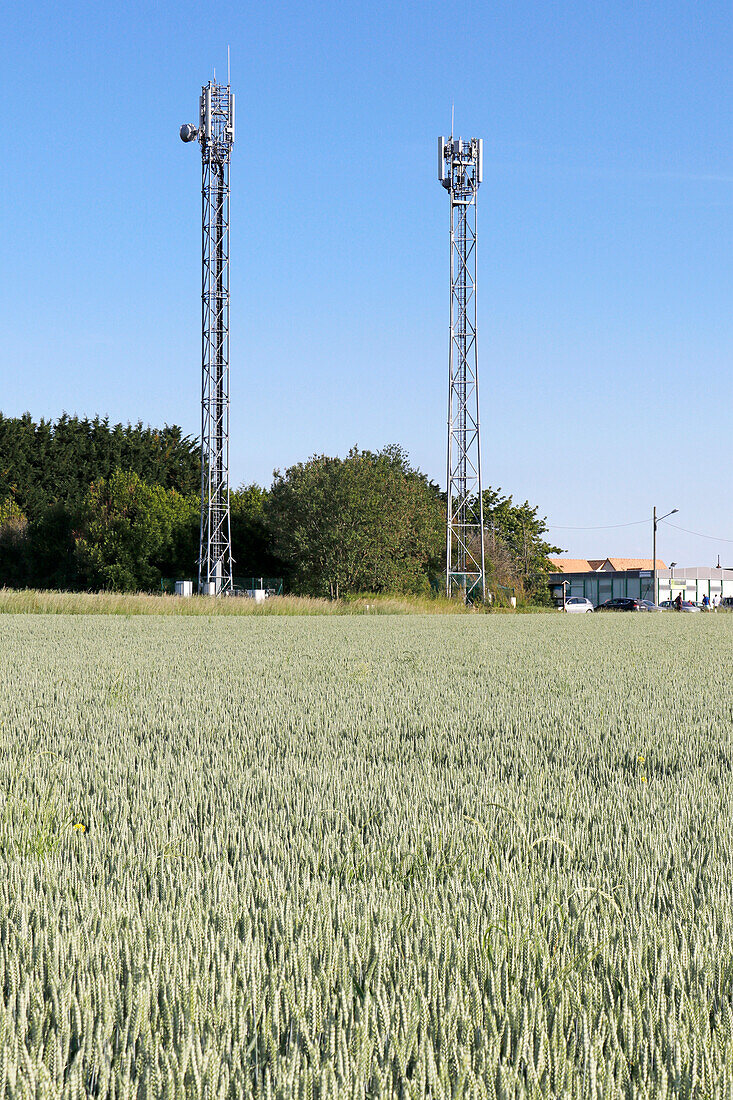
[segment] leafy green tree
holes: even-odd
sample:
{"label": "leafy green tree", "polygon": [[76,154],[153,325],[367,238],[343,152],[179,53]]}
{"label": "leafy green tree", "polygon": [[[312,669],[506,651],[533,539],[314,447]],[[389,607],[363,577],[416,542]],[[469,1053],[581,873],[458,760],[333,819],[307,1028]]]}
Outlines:
{"label": "leafy green tree", "polygon": [[0,540],[16,541],[25,536],[28,524],[27,518],[12,496],[7,496],[0,504]]}
{"label": "leafy green tree", "polygon": [[297,591],[334,598],[358,591],[423,591],[429,589],[428,572],[440,554],[444,514],[437,487],[409,465],[406,453],[394,445],[376,453],[353,448],[345,459],[317,455],[282,472],[276,470],[266,509],[276,554],[289,566],[291,582]]}
{"label": "leafy green tree", "polygon": [[159,485],[148,485],[135,472],[116,469],[109,479],[101,478],[91,485],[82,507],[80,529],[75,538],[76,552],[82,574],[90,586],[123,591],[155,589],[159,586],[162,570],[169,568],[177,547],[191,527],[194,513],[194,500]]}
{"label": "leafy green tree", "polygon": [[552,570],[548,555],[562,552],[560,548],[551,544],[543,536],[547,533],[546,517],[540,516],[538,507],[530,505],[528,501],[518,505],[513,502],[513,498],[502,494],[502,490],[489,487],[483,491],[485,551],[489,584],[513,586],[520,594],[542,602],[547,592],[546,577]]}
{"label": "leafy green tree", "polygon": [[63,501],[54,501],[46,505],[41,505],[40,510],[30,518],[28,544],[28,569],[25,583],[29,586],[47,589],[74,590],[85,586],[85,581],[79,570],[79,564],[75,552],[76,531],[79,524],[79,508],[70,509]]}
{"label": "leafy green tree", "polygon": [[242,577],[255,576],[282,576],[285,571],[284,563],[274,554],[267,514],[268,492],[257,484],[251,484],[232,491],[230,497],[231,535],[235,574]]}
{"label": "leafy green tree", "polygon": [[7,496],[0,504],[0,586],[16,586],[23,583],[27,569],[28,520],[12,496]]}

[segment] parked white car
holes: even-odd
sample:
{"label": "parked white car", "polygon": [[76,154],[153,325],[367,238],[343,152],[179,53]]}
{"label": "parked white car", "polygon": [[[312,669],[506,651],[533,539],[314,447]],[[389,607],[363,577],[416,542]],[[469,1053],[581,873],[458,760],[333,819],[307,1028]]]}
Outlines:
{"label": "parked white car", "polygon": [[559,610],[563,610],[569,613],[585,613],[594,611],[594,606],[589,599],[582,597],[570,597],[566,600],[564,608],[561,606]]}

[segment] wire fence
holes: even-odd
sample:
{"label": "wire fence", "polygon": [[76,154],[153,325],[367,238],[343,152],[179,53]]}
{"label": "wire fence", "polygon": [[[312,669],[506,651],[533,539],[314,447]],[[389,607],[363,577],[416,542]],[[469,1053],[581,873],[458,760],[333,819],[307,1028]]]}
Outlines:
{"label": "wire fence", "polygon": [[[266,597],[283,595],[283,577],[272,577],[260,576],[258,577],[232,577],[232,596],[247,596],[251,597],[258,593],[264,593]],[[196,592],[197,582],[182,578],[161,578],[161,592],[165,594],[176,595],[176,584],[184,580],[188,580],[192,587],[191,591]]]}

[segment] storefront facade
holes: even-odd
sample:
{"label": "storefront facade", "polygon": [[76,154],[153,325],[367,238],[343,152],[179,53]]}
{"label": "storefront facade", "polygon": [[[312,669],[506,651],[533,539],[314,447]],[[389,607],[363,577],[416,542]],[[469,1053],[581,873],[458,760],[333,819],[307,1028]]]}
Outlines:
{"label": "storefront facade", "polygon": [[718,594],[722,600],[733,599],[733,569],[701,567],[675,567],[675,569],[657,569],[657,593],[653,594],[653,575],[651,570],[596,571],[551,573],[548,578],[549,587],[557,603],[562,603],[563,581],[567,583],[566,596],[578,596],[587,598],[596,606],[612,598],[623,597],[652,600],[658,604],[681,595],[683,600],[699,604],[705,595],[711,599]]}

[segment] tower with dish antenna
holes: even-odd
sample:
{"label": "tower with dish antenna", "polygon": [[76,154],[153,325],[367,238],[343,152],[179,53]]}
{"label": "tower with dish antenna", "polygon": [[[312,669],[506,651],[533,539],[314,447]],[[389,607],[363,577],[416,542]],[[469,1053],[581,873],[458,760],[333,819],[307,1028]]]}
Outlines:
{"label": "tower with dish antenna", "polygon": [[217,83],[215,77],[201,88],[198,125],[184,124],[179,131],[183,142],[199,141],[202,158],[202,382],[201,405],[201,499],[198,589],[200,594],[217,595],[231,593],[233,588],[229,493],[229,172],[231,151],[234,140],[234,98],[228,78],[227,86]]}
{"label": "tower with dish antenna", "polygon": [[446,587],[448,597],[461,596],[467,603],[485,599],[485,560],[478,383],[476,291],[477,194],[482,179],[483,157],[483,140],[455,138],[438,138],[438,179],[450,194],[450,315],[447,476]]}

